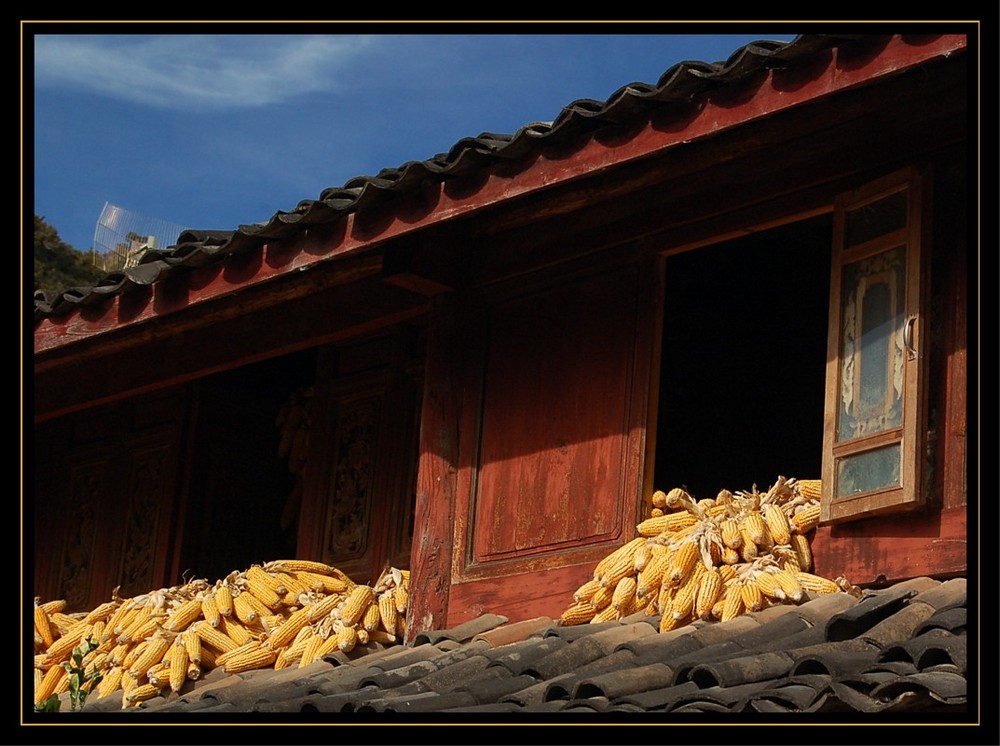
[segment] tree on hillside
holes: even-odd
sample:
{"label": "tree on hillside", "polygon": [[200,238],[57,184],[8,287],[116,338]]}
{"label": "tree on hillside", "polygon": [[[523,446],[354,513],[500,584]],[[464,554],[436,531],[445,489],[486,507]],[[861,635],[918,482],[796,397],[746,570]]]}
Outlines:
{"label": "tree on hillside", "polygon": [[61,240],[56,229],[45,221],[44,217],[34,215],[34,289],[59,292],[71,287],[94,285],[105,273],[93,265],[87,253],[78,250]]}

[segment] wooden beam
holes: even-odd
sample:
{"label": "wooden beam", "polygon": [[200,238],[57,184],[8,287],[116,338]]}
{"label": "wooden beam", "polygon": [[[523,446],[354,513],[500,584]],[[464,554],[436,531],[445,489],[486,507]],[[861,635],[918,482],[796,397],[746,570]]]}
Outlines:
{"label": "wooden beam", "polygon": [[879,585],[922,575],[943,577],[967,573],[968,569],[967,513],[965,507],[935,511],[913,512],[818,528],[812,541],[815,573],[832,578],[843,575],[855,585]]}

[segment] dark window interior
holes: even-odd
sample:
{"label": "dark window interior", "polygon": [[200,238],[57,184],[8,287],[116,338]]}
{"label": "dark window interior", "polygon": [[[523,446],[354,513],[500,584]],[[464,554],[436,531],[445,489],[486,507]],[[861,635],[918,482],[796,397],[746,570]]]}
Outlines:
{"label": "dark window interior", "polygon": [[714,497],[720,489],[748,490],[755,484],[764,491],[779,475],[804,479],[820,478],[822,456],[825,372],[832,233],[832,215],[824,215],[668,257],[666,265],[662,355],[654,488],[666,490],[682,485],[696,498]]}
{"label": "dark window interior", "polygon": [[307,350],[212,375],[200,381],[186,516],[187,527],[181,569],[187,578],[224,578],[227,574],[268,560],[296,556],[296,523],[283,529],[280,518],[296,481],[288,466],[288,459],[278,455],[279,430],[274,421],[283,402],[293,391],[316,382],[316,350]]}

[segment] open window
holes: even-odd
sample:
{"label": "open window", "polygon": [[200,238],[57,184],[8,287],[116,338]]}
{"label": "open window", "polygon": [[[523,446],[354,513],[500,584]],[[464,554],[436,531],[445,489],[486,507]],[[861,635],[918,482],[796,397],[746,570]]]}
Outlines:
{"label": "open window", "polygon": [[823,461],[823,522],[831,522],[920,507],[924,498],[927,369],[929,337],[925,315],[927,237],[929,198],[926,181],[917,169],[906,169],[840,197],[835,203],[833,256],[832,260]]}
{"label": "open window", "polygon": [[928,185],[918,169],[906,169],[838,197],[830,211],[665,257],[661,368],[653,484],[662,490],[684,485],[696,498],[713,497],[719,489],[767,488],[779,475],[804,479],[823,477],[823,521],[830,523],[918,507],[923,503],[926,480],[928,350],[930,337],[922,309],[926,309],[929,209]]}

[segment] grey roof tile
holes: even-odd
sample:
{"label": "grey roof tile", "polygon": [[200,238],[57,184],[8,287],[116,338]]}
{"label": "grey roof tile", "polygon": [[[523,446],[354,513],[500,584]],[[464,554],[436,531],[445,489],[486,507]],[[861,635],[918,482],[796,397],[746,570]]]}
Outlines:
{"label": "grey roof tile", "polygon": [[536,660],[568,644],[565,640],[559,637],[545,637],[543,638],[534,638],[515,644],[484,652],[483,655],[491,660],[491,665],[503,666],[515,674],[521,674],[533,666]]}
{"label": "grey roof tile", "polygon": [[705,688],[715,686],[731,687],[746,683],[752,683],[784,677],[791,672],[795,661],[785,652],[756,652],[745,656],[699,664],[693,667],[687,678]]}
{"label": "grey roof tile", "polygon": [[595,676],[585,678],[578,683],[571,694],[574,699],[602,696],[612,700],[634,693],[668,687],[673,683],[674,671],[664,663],[655,663],[636,667],[625,667]]}
{"label": "grey roof tile", "polygon": [[505,624],[509,621],[508,617],[496,614],[484,614],[452,628],[441,630],[431,630],[419,633],[414,637],[413,645],[418,646],[426,644],[435,644],[442,640],[452,640],[458,642],[464,642],[471,639],[480,634]]}

